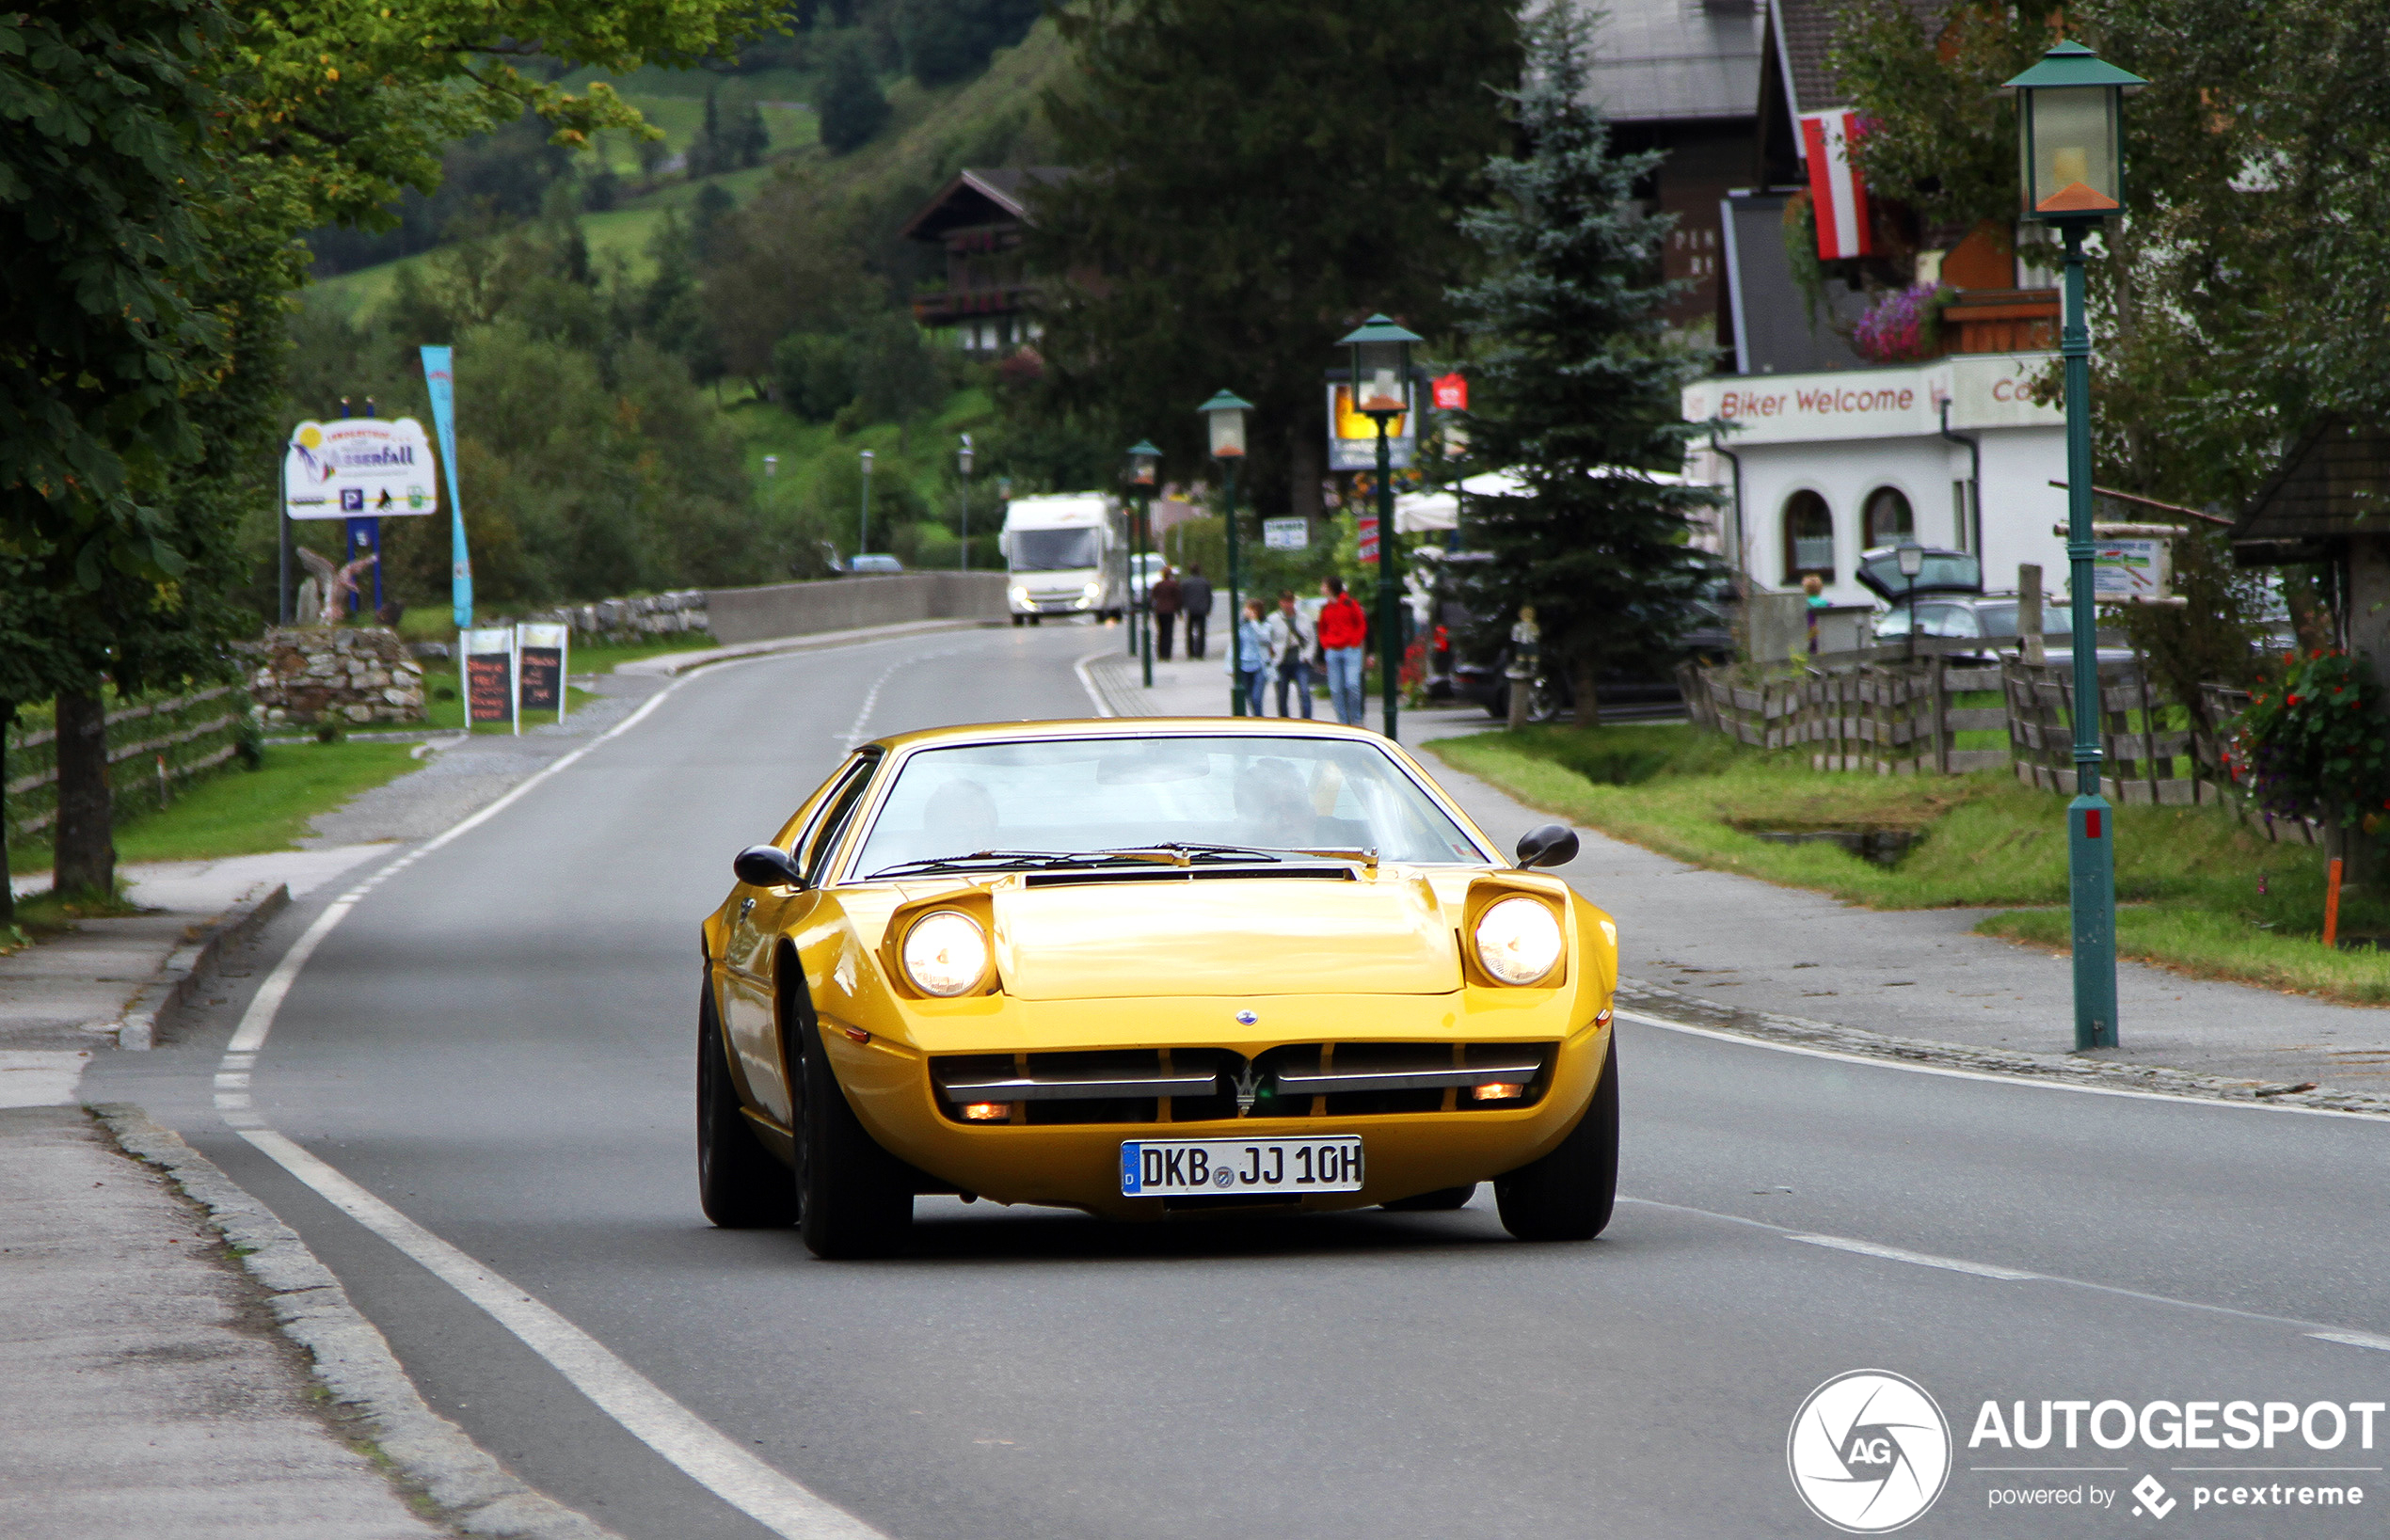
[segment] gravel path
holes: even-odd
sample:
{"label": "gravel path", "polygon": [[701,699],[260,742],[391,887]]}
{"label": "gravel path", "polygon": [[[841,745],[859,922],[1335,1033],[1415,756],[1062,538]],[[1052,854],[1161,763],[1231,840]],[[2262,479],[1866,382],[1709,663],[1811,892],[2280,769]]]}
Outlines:
{"label": "gravel path", "polygon": [[620,721],[665,684],[663,680],[607,675],[575,681],[600,696],[571,711],[564,722],[527,729],[521,736],[486,734],[438,742],[429,750],[423,768],[367,791],[314,821],[313,833],[296,842],[308,849],[370,842],[408,842],[437,834]]}

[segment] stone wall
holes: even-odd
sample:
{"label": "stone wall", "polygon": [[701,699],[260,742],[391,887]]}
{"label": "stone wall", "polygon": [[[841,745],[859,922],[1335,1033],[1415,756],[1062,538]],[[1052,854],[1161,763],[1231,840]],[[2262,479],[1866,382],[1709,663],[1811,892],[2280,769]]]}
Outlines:
{"label": "stone wall", "polygon": [[381,627],[269,627],[261,642],[245,648],[255,661],[249,687],[268,723],[315,723],[328,720],[350,724],[419,722],[425,720],[423,673],[393,630]]}
{"label": "stone wall", "polygon": [[626,643],[682,633],[705,633],[710,630],[707,594],[696,589],[633,598],[619,598],[540,611],[525,617],[534,623],[564,624],[572,628],[574,642],[584,644],[604,642]]}

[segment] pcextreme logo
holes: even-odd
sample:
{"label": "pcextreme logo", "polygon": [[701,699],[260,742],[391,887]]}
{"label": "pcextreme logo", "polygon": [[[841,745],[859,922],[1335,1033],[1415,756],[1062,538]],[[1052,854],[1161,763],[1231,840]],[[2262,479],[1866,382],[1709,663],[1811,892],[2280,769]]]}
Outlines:
{"label": "pcextreme logo", "polygon": [[1788,1439],[1788,1465],[1794,1487],[1809,1509],[1827,1523],[1846,1532],[1871,1534],[1896,1531],[1927,1512],[1941,1494],[1951,1470],[1952,1435],[1938,1405],[1921,1387],[1903,1376],[1884,1371],[1858,1370],[1829,1379],[1811,1392],[1795,1414]]}

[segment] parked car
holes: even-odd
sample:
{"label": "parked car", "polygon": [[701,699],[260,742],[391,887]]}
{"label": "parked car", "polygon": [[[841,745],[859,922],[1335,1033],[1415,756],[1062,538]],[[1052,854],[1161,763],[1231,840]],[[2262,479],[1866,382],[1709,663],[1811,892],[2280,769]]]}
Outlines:
{"label": "parked car", "polygon": [[[2018,596],[2015,595],[1944,595],[1894,604],[1875,621],[1874,639],[1878,644],[1901,642],[1912,633],[1921,638],[1982,642],[1982,647],[1944,655],[1990,662],[2019,648]],[[2063,598],[2044,597],[2043,627],[2047,656],[2056,659],[2070,658],[2072,653],[2071,607]],[[2102,662],[2127,661],[2134,655],[2123,645],[2101,645],[2097,654]]]}
{"label": "parked car", "polygon": [[848,559],[841,569],[851,575],[869,575],[900,574],[905,570],[900,561],[895,555],[881,553],[862,553]]}

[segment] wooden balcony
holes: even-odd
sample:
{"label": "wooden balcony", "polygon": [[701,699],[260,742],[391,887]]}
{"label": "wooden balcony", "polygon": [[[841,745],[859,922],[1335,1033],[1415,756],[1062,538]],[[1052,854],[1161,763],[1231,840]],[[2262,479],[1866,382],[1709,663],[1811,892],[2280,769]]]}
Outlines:
{"label": "wooden balcony", "polygon": [[1029,282],[954,290],[916,295],[912,304],[916,322],[927,328],[951,325],[963,320],[1010,314],[1019,311],[1038,286]]}
{"label": "wooden balcony", "polygon": [[1955,354],[2053,351],[2057,346],[2061,313],[2059,293],[2056,289],[1967,289],[1942,311],[1941,325],[1945,352]]}

